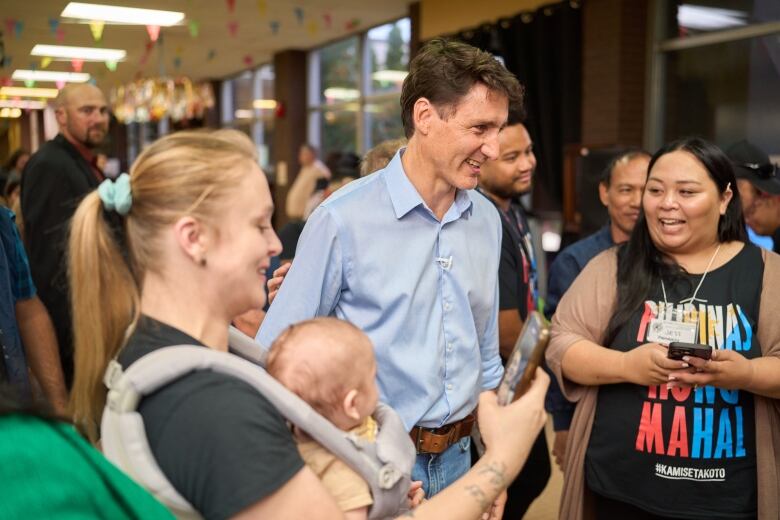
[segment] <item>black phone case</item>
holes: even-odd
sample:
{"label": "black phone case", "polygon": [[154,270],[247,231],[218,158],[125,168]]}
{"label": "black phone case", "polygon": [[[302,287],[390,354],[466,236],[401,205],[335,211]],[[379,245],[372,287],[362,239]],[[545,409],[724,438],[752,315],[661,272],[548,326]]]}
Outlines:
{"label": "black phone case", "polygon": [[712,351],[712,346],[707,345],[679,342],[673,342],[669,344],[667,357],[670,359],[682,360],[683,356],[689,356],[696,357],[707,360],[711,359]]}

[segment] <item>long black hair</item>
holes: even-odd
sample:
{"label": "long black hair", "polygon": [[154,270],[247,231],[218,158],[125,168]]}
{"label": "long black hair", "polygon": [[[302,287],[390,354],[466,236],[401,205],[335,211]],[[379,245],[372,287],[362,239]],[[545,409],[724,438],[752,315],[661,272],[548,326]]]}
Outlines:
{"label": "long black hair", "polygon": [[[651,239],[644,211],[641,211],[637,222],[628,242],[619,247],[617,257],[617,299],[615,311],[608,325],[605,344],[609,345],[614,339],[618,331],[644,303],[649,296],[652,289],[660,280],[675,281],[683,278],[685,270],[657,248]],[[729,186],[733,194],[724,214],[718,222],[718,242],[746,241],[745,224],[734,172],[730,160],[718,147],[698,137],[689,137],[665,145],[653,155],[648,167],[648,177],[658,159],[669,153],[682,150],[691,154],[702,164],[717,187],[719,194],[723,194]]]}

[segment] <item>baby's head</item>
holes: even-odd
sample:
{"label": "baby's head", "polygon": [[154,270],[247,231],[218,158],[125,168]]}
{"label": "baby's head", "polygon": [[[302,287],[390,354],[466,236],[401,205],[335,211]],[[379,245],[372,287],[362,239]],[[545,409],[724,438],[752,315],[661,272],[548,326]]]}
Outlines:
{"label": "baby's head", "polygon": [[371,341],[362,331],[348,322],[332,318],[321,317],[291,325],[272,344],[267,363],[267,370],[271,375],[313,407],[319,413],[343,430],[348,430],[362,423],[375,410],[378,399],[378,392],[375,380],[376,374],[376,364]]}

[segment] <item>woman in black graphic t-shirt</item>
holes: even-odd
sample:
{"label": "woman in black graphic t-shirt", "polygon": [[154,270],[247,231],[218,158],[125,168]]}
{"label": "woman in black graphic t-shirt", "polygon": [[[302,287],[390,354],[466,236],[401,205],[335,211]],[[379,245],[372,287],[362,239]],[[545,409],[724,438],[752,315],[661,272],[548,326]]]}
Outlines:
{"label": "woman in black graphic t-shirt", "polygon": [[[758,517],[759,470],[756,453],[757,424],[754,400],[780,397],[780,361],[774,356],[761,357],[770,346],[759,344],[759,317],[764,268],[761,250],[745,242],[744,222],[730,162],[718,148],[697,138],[665,145],[651,160],[643,201],[643,212],[628,244],[604,255],[617,260],[617,270],[603,275],[586,270],[561,303],[553,325],[553,343],[548,357],[554,368],[557,362],[565,382],[597,387],[589,404],[582,398],[580,408],[589,407],[593,424],[580,468],[567,468],[567,480],[574,472],[584,479],[597,518],[636,518],[745,519]],[[593,294],[581,294],[592,279],[599,291],[613,291],[606,331],[595,337],[577,323],[578,307],[598,313],[601,308]],[[679,361],[668,359],[666,343],[671,336],[713,347],[712,361],[686,357]],[[561,515],[573,514],[576,498],[565,497]],[[777,489],[776,480],[768,485],[761,476],[764,489]],[[591,320],[607,323],[606,317],[590,315]],[[600,258],[593,267],[604,264],[606,258]]]}

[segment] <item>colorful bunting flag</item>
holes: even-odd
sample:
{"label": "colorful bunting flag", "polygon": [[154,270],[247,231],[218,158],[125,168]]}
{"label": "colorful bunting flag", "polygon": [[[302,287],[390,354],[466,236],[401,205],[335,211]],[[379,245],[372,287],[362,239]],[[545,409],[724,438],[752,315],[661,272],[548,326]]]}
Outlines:
{"label": "colorful bunting flag", "polygon": [[226,0],[226,2],[229,13],[234,13],[235,9],[235,0]]}
{"label": "colorful bunting flag", "polygon": [[106,61],[105,64],[106,68],[110,71],[112,72],[116,71],[117,67],[117,62],[115,61]]}
{"label": "colorful bunting flag", "polygon": [[46,68],[49,66],[52,61],[52,58],[50,57],[42,57],[40,63],[41,68],[45,69]]}
{"label": "colorful bunting flag", "polygon": [[272,32],[275,36],[278,32],[280,28],[280,22],[275,20],[270,22],[270,27]]}
{"label": "colorful bunting flag", "polygon": [[189,32],[191,37],[194,38],[198,37],[200,24],[198,21],[192,20],[188,23]]}
{"label": "colorful bunting flag", "polygon": [[90,21],[89,24],[90,30],[92,34],[93,38],[96,43],[101,41],[105,23],[104,21]]}
{"label": "colorful bunting flag", "polygon": [[20,38],[24,27],[24,22],[20,20],[16,20],[15,22],[14,29],[14,34],[17,39]]}
{"label": "colorful bunting flag", "polygon": [[147,25],[146,27],[149,37],[152,42],[156,42],[159,36],[160,32],[160,26],[154,25]]}
{"label": "colorful bunting flag", "polygon": [[318,25],[316,21],[314,20],[310,20],[307,24],[307,30],[309,34],[313,36],[317,34],[318,32]]}
{"label": "colorful bunting flag", "polygon": [[209,61],[213,60],[216,55],[216,50],[214,49],[210,49],[207,56],[207,60]]}
{"label": "colorful bunting flag", "polygon": [[323,14],[323,18],[327,29],[331,29],[332,27],[332,16],[331,14],[327,12]]}
{"label": "colorful bunting flag", "polygon": [[257,3],[258,10],[261,17],[262,16],[263,17],[267,15],[267,10],[268,6],[267,4],[267,0],[258,0]]}
{"label": "colorful bunting flag", "polygon": [[48,19],[48,23],[49,25],[50,31],[52,34],[56,34],[58,28],[60,23],[58,18],[54,18],[53,17]]}
{"label": "colorful bunting flag", "polygon": [[252,65],[253,61],[253,59],[251,55],[245,55],[243,58],[243,63],[248,67],[250,67]]}
{"label": "colorful bunting flag", "polygon": [[298,24],[302,24],[304,19],[304,12],[302,8],[300,7],[296,7],[295,6],[294,11]]}
{"label": "colorful bunting flag", "polygon": [[357,28],[361,24],[361,20],[357,18],[354,18],[346,23],[345,25],[345,29],[349,31],[351,31]]}
{"label": "colorful bunting flag", "polygon": [[238,21],[232,20],[233,21],[229,21],[227,25],[229,33],[232,37],[236,37],[238,31],[239,25]]}
{"label": "colorful bunting flag", "polygon": [[174,67],[177,71],[180,68],[181,64],[181,58],[178,56],[176,56],[173,61]]}
{"label": "colorful bunting flag", "polygon": [[83,59],[72,59],[71,61],[72,67],[75,72],[81,72],[83,67],[84,61]]}
{"label": "colorful bunting flag", "polygon": [[33,88],[35,85],[35,81],[31,79],[28,79],[24,81],[25,86],[28,88]]}
{"label": "colorful bunting flag", "polygon": [[61,80],[57,80],[56,82],[55,80],[55,84],[58,89],[60,89],[64,88],[65,84],[65,81]]}
{"label": "colorful bunting flag", "polygon": [[56,30],[56,38],[58,42],[58,43],[62,43],[64,40],[65,36],[65,32],[63,27],[58,27]]}
{"label": "colorful bunting flag", "polygon": [[6,32],[10,34],[13,34],[15,27],[15,23],[16,21],[12,18],[6,18],[5,21]]}

